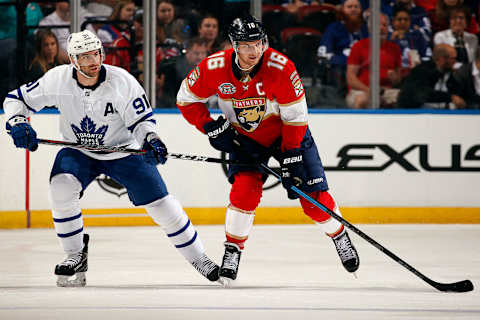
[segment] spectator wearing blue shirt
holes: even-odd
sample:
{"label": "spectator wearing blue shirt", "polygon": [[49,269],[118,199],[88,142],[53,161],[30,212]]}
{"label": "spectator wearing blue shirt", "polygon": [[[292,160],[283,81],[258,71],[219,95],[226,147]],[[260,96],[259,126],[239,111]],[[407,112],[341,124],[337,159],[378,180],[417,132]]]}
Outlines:
{"label": "spectator wearing blue shirt", "polygon": [[396,0],[394,1],[388,1],[391,3],[382,6],[382,11],[390,17],[393,18],[394,8],[397,5],[402,5],[406,7],[409,11],[411,21],[410,30],[412,31],[416,30],[420,31],[423,36],[427,42],[430,42],[432,37],[432,32],[431,23],[426,11],[421,7],[415,5],[413,0]]}
{"label": "spectator wearing blue shirt", "polygon": [[[430,20],[427,13],[424,8],[415,5],[414,0],[381,0],[381,12],[387,15],[391,19],[393,14],[393,10],[395,5],[404,5],[408,8],[410,15],[411,23],[410,30],[419,30],[427,42],[430,42],[432,37],[432,29]],[[362,5],[364,5],[365,15],[365,20],[369,14],[369,10],[365,9],[369,8],[370,2],[369,0],[362,0]]]}
{"label": "spectator wearing blue shirt", "polygon": [[334,85],[345,90],[346,94],[346,82],[345,78],[347,61],[352,46],[357,41],[368,37],[368,29],[363,20],[362,13],[362,8],[359,0],[347,0],[343,2],[341,13],[341,20],[330,24],[325,31],[322,37],[317,53],[319,60],[328,61],[333,73]]}
{"label": "spectator wearing blue shirt", "polygon": [[431,59],[432,52],[431,49],[419,30],[409,30],[411,22],[410,15],[408,8],[402,5],[398,5],[394,7],[392,22],[393,32],[390,33],[388,39],[396,43],[400,46],[402,54],[402,67],[407,68],[412,68],[422,62],[420,61],[427,61]]}

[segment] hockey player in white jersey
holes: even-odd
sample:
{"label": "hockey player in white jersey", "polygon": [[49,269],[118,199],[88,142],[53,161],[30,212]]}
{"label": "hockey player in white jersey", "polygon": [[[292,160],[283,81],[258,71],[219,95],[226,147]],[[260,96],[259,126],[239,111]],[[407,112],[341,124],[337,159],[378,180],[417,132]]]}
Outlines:
{"label": "hockey player in white jersey", "polygon": [[169,193],[156,167],[159,163],[164,164],[167,159],[167,148],[155,132],[156,126],[151,107],[144,91],[135,78],[123,69],[103,64],[104,54],[101,41],[90,31],[86,30],[71,34],[68,40],[68,52],[71,64],[59,66],[50,70],[39,80],[24,85],[8,94],[4,102],[7,132],[12,136],[15,146],[35,151],[38,146],[37,135],[27,120],[28,116],[46,106],[54,106],[60,111],[60,132],[64,140],[91,145],[123,146],[133,148],[142,147],[149,151],[144,155],[127,155],[119,153],[106,153],[65,148],[58,152],[50,176],[50,196],[54,226],[67,257],[55,267],[58,286],[84,286],[86,282],[87,261],[89,236],[85,233],[79,200],[87,186],[100,174],[106,174],[124,185],[133,204],[137,206],[145,206],[148,213],[164,230],[175,247],[200,273],[211,281],[217,281],[219,267],[207,257],[197,232],[179,202]]}

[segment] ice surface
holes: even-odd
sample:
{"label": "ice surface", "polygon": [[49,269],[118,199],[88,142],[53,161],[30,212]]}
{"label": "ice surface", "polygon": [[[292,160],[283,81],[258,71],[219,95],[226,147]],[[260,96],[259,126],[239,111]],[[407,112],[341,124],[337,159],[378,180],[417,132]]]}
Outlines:
{"label": "ice surface", "polygon": [[[232,288],[223,288],[218,284],[209,282],[198,274],[171,245],[159,227],[85,228],[91,237],[89,249],[89,270],[87,274],[87,286],[83,288],[58,288],[55,284],[54,267],[64,256],[53,229],[0,230],[0,319],[81,319],[85,320],[108,319],[240,319],[244,320],[269,319],[281,320],[330,319],[480,319],[480,251],[478,247],[480,236],[480,225],[359,225],[359,228],[430,278],[439,282],[454,282],[470,278],[476,288],[471,293],[442,293],[433,288],[350,231],[351,237],[360,254],[360,267],[357,280],[343,269],[331,241],[314,225],[278,226],[254,226],[241,259],[238,279]],[[224,226],[197,226],[209,256],[219,263],[223,252]]]}

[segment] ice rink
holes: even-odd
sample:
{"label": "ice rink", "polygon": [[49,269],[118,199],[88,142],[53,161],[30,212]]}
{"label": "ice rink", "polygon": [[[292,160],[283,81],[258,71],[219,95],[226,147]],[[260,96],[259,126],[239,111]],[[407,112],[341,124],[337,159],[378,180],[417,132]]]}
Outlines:
{"label": "ice rink", "polygon": [[[232,288],[223,288],[218,284],[209,282],[198,274],[171,245],[161,229],[156,227],[86,228],[91,237],[89,248],[89,270],[87,274],[87,286],[83,288],[56,288],[53,268],[64,256],[53,229],[0,230],[0,319],[80,319],[85,320],[108,319],[241,319],[245,320],[268,319],[282,320],[331,319],[337,320],[352,319],[480,319],[480,251],[477,246],[480,239],[480,225],[358,225],[360,229],[433,280],[440,282],[454,282],[470,278],[476,288],[471,293],[442,293],[433,288],[368,243],[351,232],[351,237],[360,254],[360,267],[357,280],[343,269],[331,241],[313,225],[279,226],[261,226],[254,226],[242,257],[238,279]],[[197,226],[198,231],[210,257],[219,263],[223,252],[224,226]]]}

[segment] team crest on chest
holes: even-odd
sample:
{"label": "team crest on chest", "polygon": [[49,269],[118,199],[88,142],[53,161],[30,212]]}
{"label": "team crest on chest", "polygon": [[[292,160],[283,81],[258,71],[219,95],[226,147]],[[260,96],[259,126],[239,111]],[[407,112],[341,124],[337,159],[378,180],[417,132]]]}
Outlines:
{"label": "team crest on chest", "polygon": [[233,84],[229,83],[222,83],[218,88],[221,93],[226,95],[229,94],[233,94],[236,92],[236,88]]}
{"label": "team crest on chest", "polygon": [[108,125],[99,126],[98,130],[96,125],[87,115],[80,121],[80,128],[73,124],[70,125],[77,139],[78,143],[86,145],[103,145],[104,141],[104,137],[108,129]]}
{"label": "team crest on chest", "polygon": [[236,115],[238,121],[241,126],[245,131],[250,132],[254,131],[258,127],[264,116],[266,111],[266,99],[263,97],[254,98],[242,99],[238,100],[236,99],[232,99],[232,105]]}

